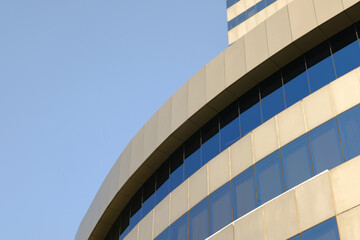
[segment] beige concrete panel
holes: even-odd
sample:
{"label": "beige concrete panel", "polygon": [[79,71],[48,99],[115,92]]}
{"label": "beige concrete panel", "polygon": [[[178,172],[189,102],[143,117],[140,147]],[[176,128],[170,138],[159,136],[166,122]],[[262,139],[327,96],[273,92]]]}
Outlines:
{"label": "beige concrete panel", "polygon": [[206,76],[206,102],[208,102],[211,100],[221,92],[225,87],[225,61],[224,52],[222,52],[207,64],[205,68]]}
{"label": "beige concrete panel", "polygon": [[154,210],[153,210],[145,216],[140,222],[138,225],[139,225],[139,239],[144,240],[152,240],[153,238],[153,234],[152,236],[153,230],[153,218]]}
{"label": "beige concrete panel", "polygon": [[164,230],[169,226],[169,217],[170,199],[170,195],[169,195],[163,199],[155,208],[154,217],[154,223],[153,236],[155,237],[157,236]]}
{"label": "beige concrete panel", "polygon": [[187,82],[182,86],[173,94],[172,99],[171,123],[171,129],[172,133],[174,131],[186,121],[188,117],[188,89]]}
{"label": "beige concrete panel", "polygon": [[171,133],[171,126],[172,98],[170,98],[159,108],[158,113],[158,124],[157,141],[157,145],[160,145]]}
{"label": "beige concrete panel", "polygon": [[313,0],[295,0],[288,5],[290,21],[291,28],[293,39],[295,40],[307,33],[313,29],[317,26],[316,16],[314,7],[313,2]]}
{"label": "beige concrete panel", "polygon": [[174,222],[185,213],[189,210],[188,205],[189,205],[188,200],[188,180],[186,180],[174,190],[171,194],[171,198],[170,225]]}
{"label": "beige concrete panel", "polygon": [[265,234],[264,223],[263,214],[263,210],[262,206],[239,219],[234,222],[234,239],[239,240],[237,239],[256,240],[265,240]]}
{"label": "beige concrete panel", "polygon": [[119,177],[119,185],[122,186],[127,180],[130,176],[130,171],[131,153],[131,141],[125,148],[121,154],[118,160],[120,163],[120,167],[119,172],[120,170]]}
{"label": "beige concrete panel", "polygon": [[244,37],[245,43],[246,63],[246,67],[247,71],[250,71],[262,62],[267,59],[269,55],[268,50],[267,42],[266,29],[265,22],[263,22],[247,34]]}
{"label": "beige concrete panel", "polygon": [[189,178],[189,210],[193,207],[208,195],[208,188],[207,165],[206,165],[201,168]]}
{"label": "beige concrete panel", "polygon": [[257,25],[266,20],[267,17],[266,14],[265,10],[263,10],[259,12],[255,15],[256,23]]}
{"label": "beige concrete panel", "polygon": [[303,102],[307,131],[311,130],[332,118],[335,116],[334,108],[332,103],[331,90],[328,85],[324,87],[313,93],[304,99],[303,98]]}
{"label": "beige concrete panel", "polygon": [[251,134],[247,134],[246,136],[242,138],[231,146],[230,149],[231,172],[231,178],[234,178],[252,165],[253,165],[253,160],[252,143]]}
{"label": "beige concrete panel", "polygon": [[332,82],[330,85],[333,95],[335,108],[337,114],[340,114],[356,105],[360,103],[360,79],[359,68],[354,70],[347,74]]}
{"label": "beige concrete panel", "polygon": [[144,159],[147,159],[154,151],[157,147],[157,135],[158,129],[157,131],[158,121],[158,113],[156,112],[149,120],[145,125],[144,128],[144,151],[143,155]]}
{"label": "beige concrete panel", "polygon": [[205,105],[206,101],[205,73],[205,67],[203,67],[191,78],[189,79],[188,84],[188,116],[192,116],[195,113]]}
{"label": "beige concrete panel", "polygon": [[227,8],[227,20],[228,22],[234,18],[239,14],[237,14],[237,10],[234,4],[233,6],[232,6],[229,8]]}
{"label": "beige concrete panel", "polygon": [[138,229],[139,225],[136,225],[124,239],[125,240],[137,240],[138,238]]}
{"label": "beige concrete panel", "polygon": [[360,172],[360,158],[359,156],[331,170],[330,173],[336,209],[337,214],[341,213],[351,208],[360,204],[360,193],[359,189],[360,177],[359,170]]}
{"label": "beige concrete panel", "polygon": [[357,207],[352,209],[338,216],[337,215],[337,220],[340,238],[342,240],[349,240],[360,239],[360,206]]}
{"label": "beige concrete panel", "polygon": [[121,165],[120,159],[118,159],[113,166],[109,172],[109,173],[104,181],[108,186],[107,185],[108,191],[107,189],[108,199],[108,203],[112,200],[119,190],[122,185],[120,185],[120,163]]}
{"label": "beige concrete panel", "polygon": [[245,58],[245,49],[244,40],[245,39],[241,38],[224,51],[225,57],[225,80],[226,86],[230,86],[232,84],[246,73]]}
{"label": "beige concrete panel", "polygon": [[[248,31],[247,31],[245,22],[242,23],[238,25],[229,32],[229,45],[236,41],[237,40],[243,37]],[[231,36],[230,37],[230,32],[233,35]]]}
{"label": "beige concrete panel", "polygon": [[233,224],[230,224],[213,235],[209,238],[206,240],[233,240],[234,238],[234,228]]}
{"label": "beige concrete panel", "polygon": [[253,136],[254,156],[254,161],[255,163],[262,159],[279,148],[277,132],[277,125],[276,118],[274,117],[269,120],[261,125],[252,132]]}
{"label": "beige concrete panel", "polygon": [[295,188],[295,192],[296,200],[298,208],[299,220],[300,231],[303,231],[328,219],[334,216],[335,212],[330,184],[329,175],[328,171],[318,175]]}
{"label": "beige concrete panel", "polygon": [[246,28],[247,32],[249,32],[255,28],[258,24],[257,25],[256,15],[258,14],[255,14],[255,15],[249,18],[246,21],[242,22],[246,24]]}
{"label": "beige concrete panel", "polygon": [[359,0],[342,0],[343,5],[345,9],[346,9],[350,7],[359,2]]}
{"label": "beige concrete panel", "polygon": [[269,240],[283,239],[287,239],[299,233],[299,227],[297,215],[295,195],[295,191],[291,190],[264,205],[264,215],[265,225],[266,239]]}
{"label": "beige concrete panel", "polygon": [[343,7],[342,2],[341,0],[313,0],[314,2],[315,9],[318,26],[336,15],[343,11]]}
{"label": "beige concrete panel", "polygon": [[256,0],[243,0],[245,3],[245,8],[248,9],[256,4]]}
{"label": "beige concrete panel", "polygon": [[266,25],[268,40],[269,54],[272,55],[274,54],[288,45],[292,42],[292,38],[291,33],[289,17],[288,12],[288,8],[283,8],[277,12],[269,18],[266,21]]}
{"label": "beige concrete panel", "polygon": [[227,149],[218,155],[208,163],[209,173],[209,194],[210,194],[227,182],[230,180],[230,174],[229,149]]}
{"label": "beige concrete panel", "polygon": [[304,117],[303,111],[302,102],[300,101],[284,111],[280,113],[277,117],[278,123],[279,135],[280,147],[284,146],[285,145],[298,137],[302,135],[306,132]]}
{"label": "beige concrete panel", "polygon": [[130,175],[136,171],[144,161],[143,156],[144,135],[144,127],[139,130],[139,131],[131,141],[131,152],[130,171]]}

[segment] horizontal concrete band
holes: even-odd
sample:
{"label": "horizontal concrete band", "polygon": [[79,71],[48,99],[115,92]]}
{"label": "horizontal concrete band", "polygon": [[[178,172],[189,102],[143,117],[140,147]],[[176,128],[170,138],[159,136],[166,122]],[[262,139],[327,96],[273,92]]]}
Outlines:
{"label": "horizontal concrete band", "polygon": [[[144,218],[140,222],[132,231],[139,231],[139,235],[144,237],[134,238],[135,233],[131,233],[124,239],[129,240],[152,240],[184,214],[220,187],[268,155],[273,152],[302,135],[334,117],[359,104],[360,104],[360,67],[336,80],[287,109],[254,130],[214,158],[173,191],[161,202]],[[149,225],[154,227],[148,229]]]}
{"label": "horizontal concrete band", "polygon": [[288,239],[336,215],[340,239],[347,240],[360,239],[360,228],[359,224],[360,216],[360,193],[358,190],[358,185],[360,181],[360,158],[359,156],[329,171],[324,172],[314,177],[290,190],[275,198],[242,217],[236,220],[224,228],[208,238],[208,240],[222,240],[245,239],[253,240],[270,239]]}
{"label": "horizontal concrete band", "polygon": [[[356,4],[334,17],[329,17],[330,21],[325,21],[319,26],[316,21],[315,26],[302,25],[298,22],[294,25],[289,21],[289,17],[284,17],[284,10],[291,17],[291,12],[287,8],[273,15],[274,20],[259,25],[220,54],[197,73],[174,94],[153,116],[136,135],[121,154],[101,186],[79,227],[75,239],[99,239],[104,238],[109,228],[113,223],[120,212],[135,192],[165,159],[194,132],[214,115],[259,82],[318,43],[357,20],[360,4]],[[287,28],[279,27],[286,21]],[[294,3],[304,1],[302,0],[295,0]],[[283,39],[278,42],[277,38]]]}

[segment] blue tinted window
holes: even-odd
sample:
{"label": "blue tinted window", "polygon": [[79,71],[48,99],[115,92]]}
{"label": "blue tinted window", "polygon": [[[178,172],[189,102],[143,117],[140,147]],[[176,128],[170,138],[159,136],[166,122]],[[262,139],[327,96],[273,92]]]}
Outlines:
{"label": "blue tinted window", "polygon": [[185,142],[185,159],[184,163],[185,167],[185,170],[184,175],[185,173],[184,179],[186,179],[189,177],[199,169],[201,168],[201,160],[200,139],[200,134],[201,133],[197,132],[190,138]]}
{"label": "blue tinted window", "polygon": [[215,118],[211,120],[205,125],[204,126],[201,131],[202,137],[202,148],[201,146],[202,154],[202,165],[204,165],[210,160],[220,153],[219,128],[219,123],[217,118]]}
{"label": "blue tinted window", "polygon": [[228,30],[230,30],[236,26],[237,24],[237,18],[235,18],[231,20],[228,22]]}
{"label": "blue tinted window", "polygon": [[255,164],[256,178],[257,189],[258,197],[258,205],[261,205],[282,193],[284,190],[281,167],[280,156],[279,151],[276,151],[259,162]]}
{"label": "blue tinted window", "polygon": [[131,229],[140,221],[142,216],[141,213],[142,195],[142,189],[140,189],[132,198],[130,202],[130,229]]}
{"label": "blue tinted window", "polygon": [[145,216],[154,208],[155,204],[155,175],[152,175],[145,183],[143,186],[143,196],[142,211],[142,215]]}
{"label": "blue tinted window", "polygon": [[194,207],[189,211],[189,240],[193,240],[204,239],[209,236],[209,221],[208,202],[208,198],[206,198],[203,200]]}
{"label": "blue tinted window", "polygon": [[267,79],[260,84],[261,104],[262,113],[263,121],[264,122],[271,118],[280,112],[285,109],[284,93],[282,85],[281,74],[277,73]]}
{"label": "blue tinted window", "polygon": [[338,121],[341,139],[344,152],[345,160],[349,160],[359,155],[360,153],[360,105],[359,105],[351,109],[338,116]]}
{"label": "blue tinted window", "polygon": [[245,21],[247,19],[246,15],[246,11],[242,13],[236,17],[236,25],[238,25]]}
{"label": "blue tinted window", "polygon": [[336,72],[338,77],[343,75],[360,66],[360,49],[355,32],[354,26],[352,26],[347,29],[341,32],[330,39],[335,65]]}
{"label": "blue tinted window", "polygon": [[119,238],[120,240],[124,239],[124,238],[130,231],[129,221],[130,217],[130,204],[128,204],[124,209],[121,214],[120,217],[120,234]]}
{"label": "blue tinted window", "polygon": [[338,132],[337,127],[336,120],[332,119],[309,132],[309,138],[310,150],[313,162],[314,171],[315,175],[327,169],[331,169],[343,162],[342,154]]}
{"label": "blue tinted window", "polygon": [[331,55],[329,44],[327,41],[307,53],[305,55],[308,72],[309,80],[310,84],[311,92],[314,92],[322,87],[326,85],[335,79],[335,71]]}
{"label": "blue tinted window", "polygon": [[308,144],[307,137],[308,136],[304,135],[299,138],[295,140],[281,148],[281,153],[283,169],[284,177],[285,189],[288,190],[309,178],[313,176],[309,149]]}
{"label": "blue tinted window", "polygon": [[169,228],[168,228],[165,230],[154,239],[156,240],[169,240]]}
{"label": "blue tinted window", "polygon": [[170,192],[172,191],[183,182],[184,178],[184,173],[183,154],[182,146],[181,148],[171,155],[169,159],[170,169]]}
{"label": "blue tinted window", "polygon": [[305,64],[303,57],[300,58],[287,65],[282,71],[283,75],[284,87],[286,103],[286,107],[289,107],[295,103],[299,101],[305,97],[310,93],[308,81],[306,73]]}
{"label": "blue tinted window", "polygon": [[166,197],[169,193],[169,188],[170,186],[169,181],[169,161],[167,161],[157,170],[156,177],[156,199],[155,203],[157,204]]}
{"label": "blue tinted window", "polygon": [[228,183],[223,186],[214,192],[210,195],[209,196],[210,221],[210,235],[216,232],[225,226],[232,221],[231,199],[230,184],[231,183]]}
{"label": "blue tinted window", "polygon": [[300,235],[297,235],[293,237],[287,240],[301,240]]}
{"label": "blue tinted window", "polygon": [[173,240],[183,240],[188,238],[188,214],[186,213],[170,226],[170,239]]}
{"label": "blue tinted window", "polygon": [[337,227],[336,218],[332,218],[328,220],[306,231],[301,234],[302,240],[339,240],[339,236]]}
{"label": "blue tinted window", "polygon": [[278,0],[266,0],[266,5],[268,6],[277,1]]}
{"label": "blue tinted window", "polygon": [[236,104],[233,104],[228,107],[220,113],[220,133],[221,147],[221,151],[222,151],[227,148],[240,138],[240,127],[238,107],[237,102],[234,103]]}
{"label": "blue tinted window", "polygon": [[239,99],[240,111],[240,123],[241,135],[242,137],[254,129],[262,123],[261,114],[260,104],[259,99],[259,92],[257,87],[252,89],[246,93]]}
{"label": "blue tinted window", "polygon": [[253,16],[257,13],[256,6],[255,4],[254,6],[249,8],[246,12],[247,14],[247,18],[249,18]]}
{"label": "blue tinted window", "polygon": [[256,208],[257,204],[256,197],[256,191],[255,180],[254,167],[252,166],[240,174],[231,181],[232,187],[233,209],[233,213],[234,219],[239,218],[245,214]]}
{"label": "blue tinted window", "polygon": [[259,12],[265,8],[266,6],[265,0],[260,1],[258,4],[257,2],[256,8],[257,12]]}

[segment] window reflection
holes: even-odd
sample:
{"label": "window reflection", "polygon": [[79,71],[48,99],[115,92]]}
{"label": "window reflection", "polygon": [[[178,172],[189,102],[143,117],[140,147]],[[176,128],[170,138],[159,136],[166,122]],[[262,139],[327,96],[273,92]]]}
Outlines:
{"label": "window reflection", "polygon": [[261,114],[260,104],[259,99],[259,94],[258,87],[255,87],[246,93],[239,99],[240,111],[240,122],[241,136],[244,136],[252,130],[254,129],[262,123]]}
{"label": "window reflection", "polygon": [[128,204],[124,209],[121,214],[120,217],[120,235],[119,240],[125,239],[124,238],[130,231],[129,223],[130,215],[130,204]]}
{"label": "window reflection", "polygon": [[165,163],[161,165],[156,174],[156,199],[155,204],[157,204],[161,202],[169,193],[169,161],[165,161]]}
{"label": "window reflection", "polygon": [[170,239],[173,240],[182,240],[187,239],[188,235],[188,214],[186,213],[170,226]]}
{"label": "window reflection", "polygon": [[131,200],[130,203],[130,227],[131,229],[140,221],[142,216],[141,215],[142,196],[142,189],[140,189],[134,196]]}
{"label": "window reflection", "polygon": [[337,166],[343,162],[342,152],[341,150],[340,141],[337,128],[336,120],[332,119],[316,128],[308,133],[309,138],[310,150],[312,156],[314,171],[315,175],[327,169],[331,169]]}
{"label": "window reflection", "polygon": [[185,142],[185,158],[184,162],[185,170],[184,175],[185,173],[185,180],[189,177],[199,169],[201,168],[201,161],[200,140],[200,132],[197,132]]}
{"label": "window reflection", "polygon": [[154,208],[155,204],[155,175],[152,175],[145,183],[143,186],[143,197],[142,210],[142,214],[145,216]]}
{"label": "window reflection", "polygon": [[293,237],[287,240],[301,240],[300,235],[297,235]]}
{"label": "window reflection", "polygon": [[237,102],[235,102],[220,113],[220,133],[221,147],[221,151],[225,150],[227,148],[235,142],[240,138],[240,131],[239,112]]}
{"label": "window reflection", "polygon": [[302,240],[339,240],[339,235],[336,220],[336,218],[332,218],[328,220],[302,233],[301,232],[301,236]]}
{"label": "window reflection", "polygon": [[172,191],[183,182],[184,178],[184,166],[183,161],[184,163],[183,156],[183,151],[181,147],[180,149],[170,156],[169,160],[170,168],[170,192]]}
{"label": "window reflection", "polygon": [[206,198],[203,200],[195,206],[189,211],[189,240],[193,240],[204,239],[209,236],[209,221],[208,202],[208,198]]}
{"label": "window reflection", "polygon": [[156,240],[169,240],[169,228],[168,228],[165,230],[154,239]]}
{"label": "window reflection", "polygon": [[202,143],[202,165],[205,165],[207,162],[220,153],[219,124],[218,120],[215,116],[215,118],[211,120],[206,124],[203,127],[201,131],[202,137],[201,135]]}

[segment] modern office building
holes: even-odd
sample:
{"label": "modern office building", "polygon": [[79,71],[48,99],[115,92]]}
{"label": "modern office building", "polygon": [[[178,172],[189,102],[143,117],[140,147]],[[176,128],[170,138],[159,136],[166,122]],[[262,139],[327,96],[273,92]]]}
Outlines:
{"label": "modern office building", "polygon": [[151,118],[138,132],[122,153],[108,174],[80,225],[75,239],[138,240],[199,240],[208,238],[212,240],[253,239],[302,239],[351,240],[360,239],[360,4],[358,0],[227,0],[229,47],[201,69],[178,90]]}

